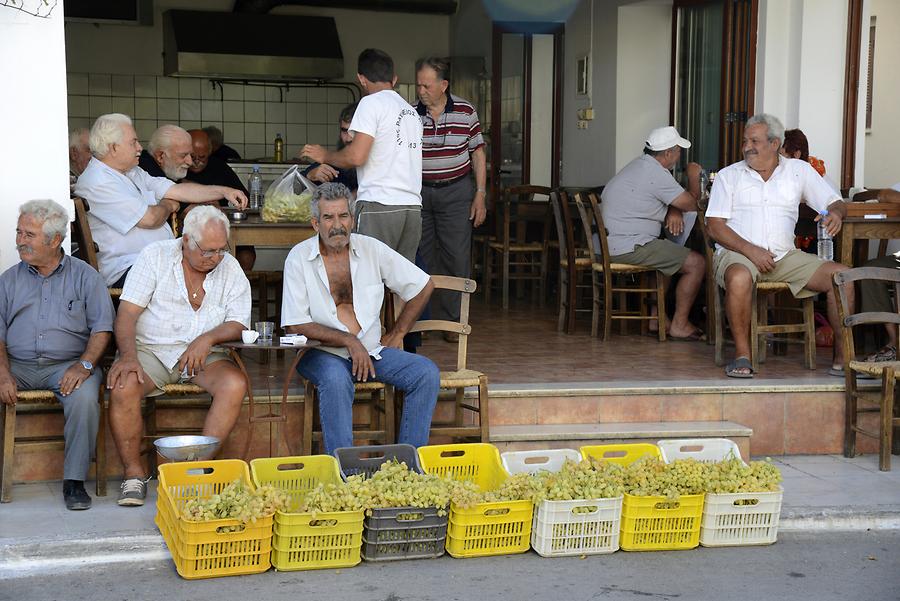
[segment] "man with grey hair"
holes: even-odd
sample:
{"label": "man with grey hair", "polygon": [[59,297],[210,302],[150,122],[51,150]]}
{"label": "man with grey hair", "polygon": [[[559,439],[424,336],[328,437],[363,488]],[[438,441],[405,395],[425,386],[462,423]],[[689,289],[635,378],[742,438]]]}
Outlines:
{"label": "man with grey hair", "polygon": [[[318,235],[294,246],[285,262],[282,324],[287,332],[301,334],[323,346],[308,350],[298,364],[298,373],[317,386],[325,452],[331,454],[335,448],[352,446],[352,406],[355,381],[376,381],[390,384],[404,392],[404,403],[398,442],[420,446],[428,443],[431,418],[436,403],[440,378],[438,368],[427,358],[401,350],[403,339],[429,300],[433,287],[430,277],[400,254],[375,238],[351,233],[354,219],[350,190],[342,184],[328,183],[319,187],[312,199],[312,225]],[[392,328],[382,335],[380,314],[385,285],[406,303]]]}
{"label": "man with grey hair", "polygon": [[51,200],[32,200],[21,206],[16,231],[16,245],[21,261],[0,275],[0,402],[15,405],[18,391],[44,389],[53,391],[64,409],[65,423],[64,428],[65,448],[63,496],[69,510],[89,509],[92,500],[83,488],[97,436],[99,415],[98,395],[103,373],[95,368],[110,340],[113,327],[113,308],[109,293],[100,275],[90,266],[78,259],[64,254],[61,245],[69,228],[69,218],[65,209]]}
{"label": "man with grey hair", "polygon": [[91,157],[91,153],[89,143],[89,130],[85,128],[78,128],[69,133],[70,183],[73,184],[86,168]]}
{"label": "man with grey hair", "polygon": [[176,183],[186,178],[189,169],[193,163],[192,156],[192,141],[189,133],[177,125],[165,124],[154,131],[148,143],[148,149],[142,150],[138,166],[153,177],[165,177]]}
{"label": "man with grey hair", "polygon": [[[742,148],[744,159],[719,171],[713,186],[706,215],[709,233],[718,242],[712,269],[717,282],[726,291],[726,311],[735,344],[735,360],[726,367],[725,374],[731,377],[748,378],[754,375],[750,354],[750,318],[752,285],[754,281],[786,282],[797,299],[825,292],[827,297],[828,317],[834,333],[834,352],[830,375],[843,376],[844,361],[841,331],[832,285],[832,275],[848,267],[803,252],[795,247],[795,230],[800,202],[804,202],[819,214],[817,221],[823,220],[829,233],[834,237],[840,230],[846,209],[841,199],[807,162],[779,155],[785,129],[776,117],[763,113],[751,117],[745,125]],[[851,287],[848,291],[851,313],[854,301]]]}
{"label": "man with grey hair", "polygon": [[179,208],[179,201],[193,204],[214,201],[224,197],[234,206],[247,207],[247,196],[239,190],[218,186],[205,186],[189,182],[174,183],[166,178],[151,176],[137,165],[142,149],[130,118],[125,115],[114,113],[98,117],[90,131],[90,144],[93,157],[75,187],[75,194],[83,198],[89,205],[88,218],[94,240],[99,247],[98,258],[100,272],[109,287],[122,287],[128,271],[140,251],[153,242],[173,239],[173,234],[167,222],[170,215]]}
{"label": "man with grey hair", "polygon": [[216,207],[201,206],[193,209],[185,219],[183,236],[179,239],[161,240],[147,246],[138,256],[125,283],[115,323],[115,333],[119,354],[108,375],[107,385],[110,390],[110,426],[125,471],[118,504],[125,506],[143,505],[146,494],[147,471],[141,461],[140,444],[143,432],[141,401],[145,396],[162,394],[164,385],[190,381],[208,391],[213,399],[202,433],[225,441],[235,424],[246,392],[246,379],[219,343],[240,339],[242,330],[249,327],[251,304],[250,285],[237,260],[228,253],[229,222]]}

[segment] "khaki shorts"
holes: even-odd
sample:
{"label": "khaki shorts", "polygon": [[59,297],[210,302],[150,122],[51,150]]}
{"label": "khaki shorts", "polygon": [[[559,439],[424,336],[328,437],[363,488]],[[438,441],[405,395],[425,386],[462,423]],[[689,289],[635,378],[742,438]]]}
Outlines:
{"label": "khaki shorts", "polygon": [[[163,393],[163,386],[168,384],[187,383],[192,380],[182,378],[182,372],[176,365],[173,369],[169,369],[145,346],[137,344],[137,355],[139,363],[146,374],[154,383],[157,389],[146,396],[157,396]],[[206,358],[205,365],[209,365],[215,362],[224,360],[231,361],[230,355],[218,347],[214,347]]]}
{"label": "khaki shorts", "polygon": [[825,262],[816,256],[797,249],[791,250],[775,264],[775,269],[770,272],[761,274],[758,269],[747,257],[740,253],[725,249],[716,252],[713,259],[713,268],[716,281],[720,287],[725,288],[725,274],[729,266],[736,264],[743,265],[749,270],[754,281],[771,282],[784,282],[788,284],[791,292],[795,298],[805,298],[819,294],[814,291],[806,289],[806,285],[816,272]]}
{"label": "khaki shorts", "polygon": [[691,250],[667,240],[658,239],[643,245],[636,246],[632,252],[621,255],[609,257],[611,262],[645,266],[653,268],[668,276],[675,274],[680,270]]}

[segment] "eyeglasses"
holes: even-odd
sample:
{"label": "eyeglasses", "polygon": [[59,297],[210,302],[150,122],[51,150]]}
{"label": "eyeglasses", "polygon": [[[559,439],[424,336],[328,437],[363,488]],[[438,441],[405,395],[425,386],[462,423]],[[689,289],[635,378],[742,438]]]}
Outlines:
{"label": "eyeglasses", "polygon": [[201,256],[204,258],[210,258],[224,256],[230,253],[227,248],[215,249],[205,249],[195,242],[192,242],[195,248],[201,251]]}

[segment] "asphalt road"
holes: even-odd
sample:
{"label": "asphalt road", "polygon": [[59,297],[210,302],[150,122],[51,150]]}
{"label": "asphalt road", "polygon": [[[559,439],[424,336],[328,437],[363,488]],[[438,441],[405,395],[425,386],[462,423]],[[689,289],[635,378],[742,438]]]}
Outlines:
{"label": "asphalt road", "polygon": [[630,600],[651,601],[678,600],[690,601],[787,600],[900,601],[900,531],[854,533],[782,533],[774,546],[645,553],[620,552],[604,556],[547,559],[532,553],[512,556],[459,560],[450,558],[386,563],[364,563],[352,569],[297,572],[270,572],[258,575],[190,581],[179,578],[171,561],[97,565],[66,573],[42,573],[0,581],[0,599],[20,601],[88,599],[92,601],[118,600],[265,601],[271,600],[312,601],[438,601],[507,599],[514,600],[546,599],[556,601]]}

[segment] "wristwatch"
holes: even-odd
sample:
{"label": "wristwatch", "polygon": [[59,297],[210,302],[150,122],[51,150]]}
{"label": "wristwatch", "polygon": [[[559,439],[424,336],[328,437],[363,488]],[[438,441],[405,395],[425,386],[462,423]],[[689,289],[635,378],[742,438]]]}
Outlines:
{"label": "wristwatch", "polygon": [[91,373],[93,373],[94,367],[94,365],[89,361],[88,360],[80,359],[80,362],[83,367]]}

